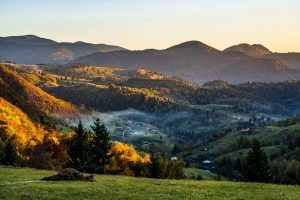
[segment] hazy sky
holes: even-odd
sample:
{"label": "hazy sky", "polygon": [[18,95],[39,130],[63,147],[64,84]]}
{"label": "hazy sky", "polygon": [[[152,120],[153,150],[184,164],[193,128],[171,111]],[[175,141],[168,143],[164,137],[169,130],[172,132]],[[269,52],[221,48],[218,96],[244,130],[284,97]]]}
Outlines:
{"label": "hazy sky", "polygon": [[162,49],[189,40],[198,40],[219,49],[223,49],[231,45],[244,42],[251,43],[260,43],[276,52],[295,51],[300,52],[300,0],[0,0],[0,36],[31,34],[53,39],[57,41],[83,41],[97,43],[103,43],[119,45],[131,49],[157,48]]}

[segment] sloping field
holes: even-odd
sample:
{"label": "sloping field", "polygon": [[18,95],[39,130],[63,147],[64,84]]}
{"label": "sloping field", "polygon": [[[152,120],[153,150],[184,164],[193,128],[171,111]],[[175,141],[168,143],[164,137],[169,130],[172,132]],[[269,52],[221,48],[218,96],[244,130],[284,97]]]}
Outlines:
{"label": "sloping field", "polygon": [[54,174],[55,172],[23,168],[10,168],[0,167],[0,199],[104,199],[108,200],[127,199],[173,199],[212,199],[216,200],[221,199],[240,200],[253,199],[258,200],[262,199],[267,200],[275,199],[282,200],[287,199],[292,200],[296,200],[300,199],[300,186],[295,186],[277,185],[267,184],[235,183],[231,182],[176,180],[165,180],[138,178],[120,176],[100,175],[95,175],[96,182],[47,182],[41,181],[41,178]]}

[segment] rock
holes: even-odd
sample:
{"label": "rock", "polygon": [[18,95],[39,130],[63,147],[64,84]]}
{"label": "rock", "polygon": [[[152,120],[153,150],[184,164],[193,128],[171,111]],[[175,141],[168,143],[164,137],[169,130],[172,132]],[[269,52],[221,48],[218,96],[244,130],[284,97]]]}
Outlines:
{"label": "rock", "polygon": [[43,178],[42,180],[49,181],[87,181],[91,182],[95,181],[93,175],[85,176],[78,171],[78,170],[71,168],[67,168],[58,172],[58,174],[51,176]]}

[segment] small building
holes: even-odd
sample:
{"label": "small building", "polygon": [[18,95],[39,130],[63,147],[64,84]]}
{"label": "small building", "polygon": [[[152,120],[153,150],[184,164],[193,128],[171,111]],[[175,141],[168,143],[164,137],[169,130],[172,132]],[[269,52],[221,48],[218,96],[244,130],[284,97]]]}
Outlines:
{"label": "small building", "polygon": [[250,129],[248,128],[244,128],[240,130],[242,133],[246,133],[250,131]]}
{"label": "small building", "polygon": [[175,156],[173,157],[171,157],[172,162],[173,161],[177,161],[179,159]]}
{"label": "small building", "polygon": [[202,163],[202,167],[205,169],[210,169],[214,168],[213,163],[212,161],[208,160],[204,160]]}

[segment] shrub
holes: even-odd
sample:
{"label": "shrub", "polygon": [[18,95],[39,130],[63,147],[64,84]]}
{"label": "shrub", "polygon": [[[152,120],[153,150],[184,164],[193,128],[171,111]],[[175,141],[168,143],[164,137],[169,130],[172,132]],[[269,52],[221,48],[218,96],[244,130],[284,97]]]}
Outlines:
{"label": "shrub", "polygon": [[288,184],[300,184],[300,162],[295,160],[285,160],[281,161],[276,161],[272,162],[271,169],[272,176],[273,180],[273,182],[277,183]]}
{"label": "shrub", "polygon": [[164,155],[162,156],[152,156],[151,158],[151,162],[149,166],[149,169],[148,176],[152,178],[161,178],[178,179],[182,178],[184,174],[183,167],[183,162],[179,160],[171,160],[168,155]]}
{"label": "shrub", "polygon": [[71,160],[68,154],[66,146],[62,143],[59,142],[56,137],[52,137],[48,135],[46,135],[43,140],[42,142],[38,142],[35,146],[32,146],[28,145],[22,153],[24,156],[20,157],[18,161],[17,160],[17,165],[25,167],[30,167],[40,169],[61,169],[69,164]]}
{"label": "shrub", "polygon": [[110,172],[111,173],[115,173],[117,172],[125,175],[136,176],[145,176],[146,174],[146,170],[147,166],[150,162],[150,156],[147,154],[143,156],[139,155],[133,147],[127,144],[121,143],[122,142],[118,142],[114,144],[113,144],[111,148],[110,153],[111,157],[110,162],[106,167],[106,170]]}

